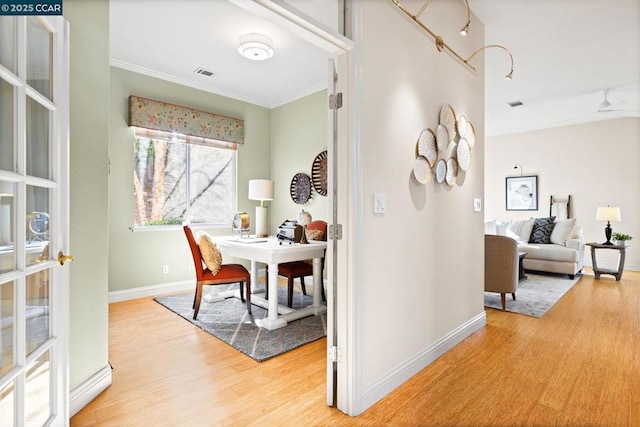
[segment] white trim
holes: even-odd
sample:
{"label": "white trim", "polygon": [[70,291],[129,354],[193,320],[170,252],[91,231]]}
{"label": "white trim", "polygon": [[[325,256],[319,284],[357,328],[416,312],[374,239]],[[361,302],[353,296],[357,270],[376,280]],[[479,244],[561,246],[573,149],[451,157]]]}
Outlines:
{"label": "white trim", "polygon": [[70,392],[69,399],[69,418],[73,417],[78,412],[105,390],[112,384],[112,369],[109,364],[101,369],[92,376]]}
{"label": "white trim", "polygon": [[486,314],[484,310],[481,313],[463,324],[419,353],[398,366],[393,370],[379,379],[363,391],[361,404],[360,408],[365,409],[370,407],[437,359],[472,334],[482,328],[486,325]]}
{"label": "white trim", "polygon": [[117,291],[112,291],[108,293],[108,303],[111,303],[124,301],[153,296],[163,294],[187,290],[195,290],[195,278],[190,280],[166,283]]}

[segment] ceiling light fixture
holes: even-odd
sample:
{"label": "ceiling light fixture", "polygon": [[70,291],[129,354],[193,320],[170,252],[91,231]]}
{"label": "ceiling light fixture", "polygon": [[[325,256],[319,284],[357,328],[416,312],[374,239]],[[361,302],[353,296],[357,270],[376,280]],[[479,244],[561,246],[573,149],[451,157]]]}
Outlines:
{"label": "ceiling light fixture", "polygon": [[272,40],[268,37],[261,34],[251,33],[240,36],[239,41],[238,52],[245,58],[256,61],[260,61],[268,59],[272,57],[274,53]]}
{"label": "ceiling light fixture", "polygon": [[[447,44],[442,37],[436,34],[423,23],[420,21],[419,17],[426,8],[433,0],[427,0],[423,6],[420,9],[417,14],[413,14],[400,4],[399,0],[391,0],[393,4],[408,16],[430,35],[433,39],[437,50],[441,52],[445,50],[474,72],[478,70],[468,62],[477,54],[488,48],[494,47],[502,49],[506,51],[510,57],[511,65],[510,72],[505,76],[507,80],[511,80],[513,72],[513,58],[510,52],[504,46],[498,45],[488,45],[476,50],[466,60],[462,57]],[[463,0],[467,7],[467,22],[460,32],[463,34],[467,34],[470,21],[470,16],[471,12],[469,7],[468,0]]]}

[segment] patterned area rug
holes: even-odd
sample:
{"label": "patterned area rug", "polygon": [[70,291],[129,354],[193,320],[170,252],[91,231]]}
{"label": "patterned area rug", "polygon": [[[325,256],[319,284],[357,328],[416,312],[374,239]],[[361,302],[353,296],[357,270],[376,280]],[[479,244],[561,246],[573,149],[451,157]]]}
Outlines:
{"label": "patterned area rug", "polygon": [[[271,331],[257,326],[255,320],[265,318],[268,311],[255,305],[252,306],[252,315],[248,315],[246,311],[246,303],[241,302],[240,298],[228,298],[222,301],[210,303],[203,298],[197,320],[192,320],[193,312],[192,308],[194,292],[167,296],[155,297],[154,300],[183,318],[255,360],[261,362],[326,336],[326,313],[316,316],[311,316],[288,323],[286,327]],[[312,295],[304,295],[300,292],[294,292],[293,308],[302,308],[312,303]],[[287,294],[286,289],[279,288],[279,304],[286,305]],[[223,285],[215,287],[217,291],[224,291],[237,289],[237,284],[227,286]],[[205,287],[205,295],[211,291],[212,287]]]}
{"label": "patterned area rug", "polygon": [[[574,279],[569,279],[567,275],[552,275],[534,274],[527,272],[528,279],[519,283],[516,293],[516,301],[512,300],[512,295],[506,294],[506,311],[517,313],[540,318],[561,299],[563,295],[577,283],[581,279],[582,275],[576,275]],[[485,306],[501,310],[500,294],[496,293],[484,293]]]}

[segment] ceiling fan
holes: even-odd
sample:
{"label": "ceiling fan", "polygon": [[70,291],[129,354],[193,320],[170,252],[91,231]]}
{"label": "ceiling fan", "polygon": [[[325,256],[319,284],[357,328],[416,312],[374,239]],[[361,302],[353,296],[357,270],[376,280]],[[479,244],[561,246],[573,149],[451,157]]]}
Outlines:
{"label": "ceiling fan", "polygon": [[609,89],[605,89],[602,91],[604,98],[595,111],[587,114],[571,118],[559,121],[556,123],[560,123],[567,122],[582,119],[592,116],[596,115],[607,114],[617,112],[625,112],[627,116],[636,117],[640,116],[640,112],[633,111],[624,109],[619,107],[628,104],[626,100],[617,101],[613,103],[609,101],[609,93],[613,90]]}

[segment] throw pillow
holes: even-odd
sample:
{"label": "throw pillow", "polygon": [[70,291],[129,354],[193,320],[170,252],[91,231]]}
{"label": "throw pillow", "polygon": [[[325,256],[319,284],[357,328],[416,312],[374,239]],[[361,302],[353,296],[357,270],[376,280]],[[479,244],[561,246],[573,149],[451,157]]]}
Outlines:
{"label": "throw pillow", "polygon": [[306,236],[307,240],[311,240],[322,241],[324,238],[324,234],[322,230],[317,230],[313,229],[311,230],[307,229],[306,232]]}
{"label": "throw pillow", "polygon": [[217,274],[222,264],[222,256],[216,245],[213,241],[210,235],[203,231],[199,231],[197,235],[196,242],[199,247],[203,261],[213,275]]}
{"label": "throw pillow", "polygon": [[527,220],[514,220],[510,221],[508,226],[506,235],[513,238],[518,241],[524,243],[529,242],[533,226],[534,221],[532,218]]}
{"label": "throw pillow", "polygon": [[529,242],[531,243],[546,244],[550,243],[550,236],[554,227],[555,215],[550,217],[542,218],[535,218]]}
{"label": "throw pillow", "polygon": [[484,234],[494,235],[497,234],[497,222],[494,218],[494,220],[484,222]]}
{"label": "throw pillow", "polygon": [[571,235],[576,219],[572,218],[573,219],[560,220],[556,220],[552,232],[550,236],[550,242],[556,244],[560,245],[564,245]]}

